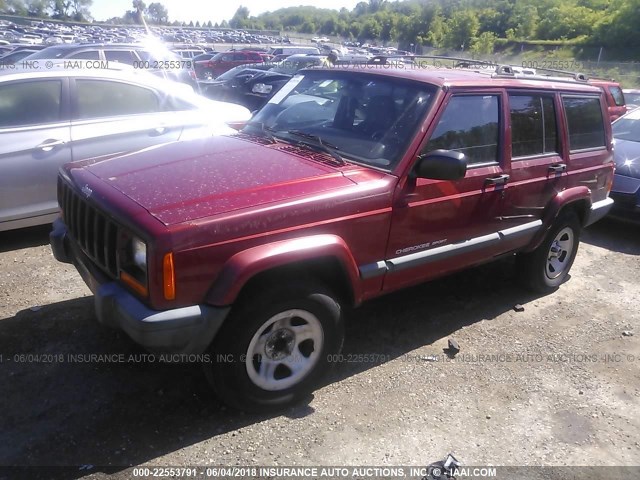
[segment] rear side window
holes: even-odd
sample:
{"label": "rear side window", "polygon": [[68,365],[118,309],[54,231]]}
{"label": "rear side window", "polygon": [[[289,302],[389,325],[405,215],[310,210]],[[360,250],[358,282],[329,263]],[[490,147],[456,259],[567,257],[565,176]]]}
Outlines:
{"label": "rear side window", "polygon": [[107,61],[112,61],[126,64],[133,65],[134,61],[137,61],[138,59],[132,51],[126,50],[105,50],[105,56]]}
{"label": "rear side window", "polygon": [[160,111],[160,102],[154,91],[135,85],[117,82],[98,80],[80,80],[76,80],[78,119],[87,119],[116,116],[151,113]]}
{"label": "rear side window", "polygon": [[90,51],[85,51],[76,53],[70,56],[68,58],[75,59],[98,60],[100,59],[98,50],[88,50]]}
{"label": "rear side window", "polygon": [[459,151],[466,155],[468,164],[498,162],[499,114],[499,101],[497,95],[452,96],[435,130],[425,148],[425,152],[441,149]]}
{"label": "rear side window", "polygon": [[617,106],[621,106],[625,105],[625,100],[624,95],[620,87],[615,86],[611,86],[610,85],[609,90],[613,98],[616,105]]}
{"label": "rear side window", "polygon": [[554,103],[552,96],[510,94],[509,98],[512,135],[512,157],[540,155],[557,152],[557,133]]}
{"label": "rear side window", "polygon": [[603,117],[599,97],[563,96],[563,101],[567,122],[569,134],[569,143],[571,151],[601,147],[605,146],[605,133]]}
{"label": "rear side window", "polygon": [[61,95],[62,85],[60,80],[44,80],[40,81],[19,82],[0,85],[0,128],[7,128],[45,124],[58,122],[61,118]]}

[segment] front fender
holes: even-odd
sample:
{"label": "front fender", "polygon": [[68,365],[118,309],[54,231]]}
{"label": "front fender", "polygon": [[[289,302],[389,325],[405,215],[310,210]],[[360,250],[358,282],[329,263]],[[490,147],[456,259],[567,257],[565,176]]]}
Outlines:
{"label": "front fender", "polygon": [[274,268],[290,265],[308,260],[314,260],[327,257],[337,259],[347,275],[352,288],[355,301],[358,302],[362,295],[357,265],[349,249],[343,239],[334,235],[324,234],[275,242],[251,248],[240,252],[232,256],[224,265],[217,279],[212,286],[207,297],[207,304],[224,306],[232,304],[248,281],[256,275]]}
{"label": "front fender", "polygon": [[541,244],[562,210],[567,207],[575,209],[583,226],[592,203],[590,189],[584,185],[570,188],[558,193],[552,200],[545,210],[542,220],[543,226],[534,237],[526,251],[533,251]]}

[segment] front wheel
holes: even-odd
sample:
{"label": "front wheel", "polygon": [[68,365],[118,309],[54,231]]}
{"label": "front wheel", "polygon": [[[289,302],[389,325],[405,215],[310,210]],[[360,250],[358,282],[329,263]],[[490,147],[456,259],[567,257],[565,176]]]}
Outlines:
{"label": "front wheel", "polygon": [[525,285],[538,292],[548,293],[558,288],[566,279],[577,254],[581,225],[576,214],[570,211],[561,214],[558,218],[540,246],[532,252],[518,255],[517,267],[519,276]]}
{"label": "front wheel", "polygon": [[285,285],[248,294],[234,310],[217,336],[211,348],[213,363],[206,366],[207,377],[221,399],[230,406],[249,411],[266,411],[285,407],[303,398],[313,389],[331,364],[328,359],[341,350],[344,337],[341,309],[334,295],[322,286],[311,283]]}

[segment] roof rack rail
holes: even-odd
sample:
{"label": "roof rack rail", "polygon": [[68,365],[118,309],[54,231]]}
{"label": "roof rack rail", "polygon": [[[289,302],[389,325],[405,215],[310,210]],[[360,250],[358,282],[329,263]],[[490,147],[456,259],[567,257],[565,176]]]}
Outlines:
{"label": "roof rack rail", "polygon": [[[562,82],[571,82],[588,83],[589,77],[583,73],[552,69],[542,68],[538,68],[534,69],[510,65],[498,65],[493,76],[506,76],[518,78],[524,78],[534,80],[550,80]],[[539,73],[538,71],[554,73],[558,76],[553,76],[549,74]]]}
{"label": "roof rack rail", "polygon": [[[415,60],[423,59],[427,59],[441,61],[448,61],[452,63],[451,68],[460,68],[462,67],[467,68],[467,66],[480,66],[485,65],[494,67],[498,65],[498,63],[493,61],[488,61],[462,57],[455,57],[432,55],[415,55],[411,57]],[[442,67],[447,67],[447,65],[443,65],[438,63],[433,66]]]}

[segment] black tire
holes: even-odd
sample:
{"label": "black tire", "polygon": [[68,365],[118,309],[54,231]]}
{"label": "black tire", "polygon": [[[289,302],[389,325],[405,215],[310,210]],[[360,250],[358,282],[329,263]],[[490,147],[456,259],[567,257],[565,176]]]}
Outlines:
{"label": "black tire", "polygon": [[[539,247],[532,252],[519,254],[516,262],[519,278],[524,285],[537,292],[548,293],[555,291],[566,279],[577,254],[581,229],[581,224],[575,212],[567,211],[561,213]],[[565,250],[562,246],[571,246]]]}
{"label": "black tire", "polygon": [[[212,363],[205,365],[206,376],[221,400],[230,407],[253,412],[273,411],[286,407],[302,399],[312,391],[333,364],[330,357],[341,351],[344,338],[344,331],[341,308],[335,296],[323,286],[310,282],[299,282],[263,289],[256,289],[242,296],[216,337],[210,349]],[[298,342],[305,334],[302,329],[314,338]],[[287,361],[300,370],[296,372],[287,365]]]}

